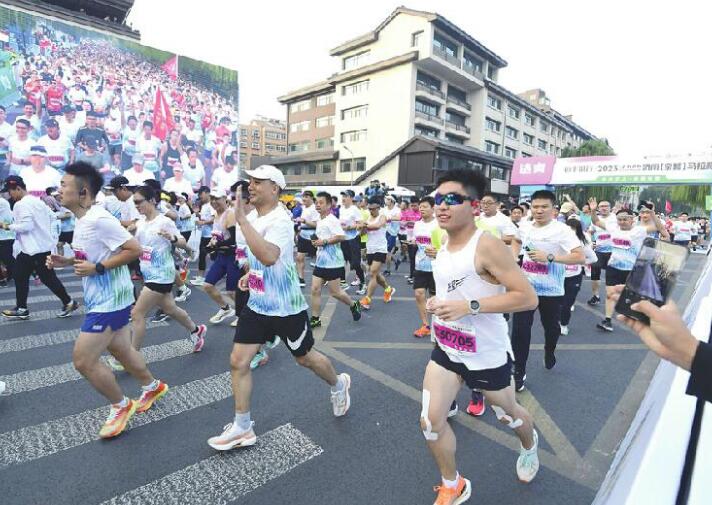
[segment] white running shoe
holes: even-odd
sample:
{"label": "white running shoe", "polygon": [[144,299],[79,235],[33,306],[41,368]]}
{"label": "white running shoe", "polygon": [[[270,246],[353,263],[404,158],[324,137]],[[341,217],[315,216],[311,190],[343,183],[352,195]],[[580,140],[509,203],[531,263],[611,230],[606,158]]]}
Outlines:
{"label": "white running shoe", "polygon": [[202,324],[197,326],[198,330],[195,332],[189,334],[188,338],[193,346],[193,352],[196,353],[201,351],[205,343],[205,337],[207,333],[207,327]]}
{"label": "white running shoe", "polygon": [[575,305],[572,305],[570,311],[573,312],[575,311]]}
{"label": "white running shoe", "polygon": [[518,477],[521,482],[528,483],[532,481],[536,475],[539,469],[538,446],[538,435],[536,430],[533,430],[533,436],[534,444],[531,449],[520,448],[520,454],[517,460],[516,469]]}
{"label": "white running shoe", "polygon": [[231,306],[227,309],[220,308],[218,312],[208,320],[213,324],[219,324],[224,320],[229,317],[235,316],[235,311]]}
{"label": "white running shoe", "polygon": [[112,370],[116,372],[120,372],[125,370],[123,365],[114,357],[109,355],[106,359],[106,363]]}
{"label": "white running shoe", "polygon": [[352,286],[359,286],[361,284],[359,280],[357,279],[353,281],[349,284]]}
{"label": "white running shoe", "polygon": [[0,381],[0,395],[4,395],[4,394],[6,390],[6,383],[2,381]]}
{"label": "white running shoe", "polygon": [[245,447],[255,445],[257,438],[253,430],[254,422],[252,422],[250,428],[243,432],[239,432],[235,429],[233,429],[233,423],[226,425],[222,434],[218,436],[208,439],[208,443],[214,450],[224,451],[232,449],[236,447]]}
{"label": "white running shoe", "polygon": [[567,336],[569,333],[569,329],[567,325],[560,325],[560,334],[564,336]]}
{"label": "white running shoe", "polygon": [[334,416],[339,417],[345,415],[350,407],[350,394],[349,392],[351,384],[351,380],[349,374],[343,373],[338,376],[342,377],[345,384],[343,390],[334,392],[331,393],[331,400]]}
{"label": "white running shoe", "polygon": [[186,301],[191,294],[192,293],[191,289],[186,286],[183,286],[183,289],[179,290],[179,295],[175,297],[175,302],[179,303],[184,302]]}
{"label": "white running shoe", "polygon": [[200,276],[195,276],[190,282],[191,285],[196,286],[203,286],[205,282],[205,281],[204,277]]}

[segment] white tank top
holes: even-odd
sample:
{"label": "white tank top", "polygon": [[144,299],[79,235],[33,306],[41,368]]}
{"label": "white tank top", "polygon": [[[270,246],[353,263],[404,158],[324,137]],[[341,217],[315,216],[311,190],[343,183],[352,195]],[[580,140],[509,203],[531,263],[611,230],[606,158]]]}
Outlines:
{"label": "white tank top", "polygon": [[[375,230],[367,230],[367,243],[366,241],[367,254],[382,253],[387,253],[387,245],[386,232],[387,224]],[[367,225],[374,225],[380,218],[380,214],[377,218],[370,217],[367,221]]]}
{"label": "white tank top", "polygon": [[[501,367],[512,353],[507,324],[502,314],[494,313],[473,315],[467,315],[456,321],[445,322],[433,315],[431,327],[432,335],[439,347],[447,354],[451,361],[464,364],[469,370],[481,370]],[[436,297],[441,300],[478,300],[506,293],[504,286],[492,284],[479,276],[475,269],[475,258],[478,241],[483,232],[479,228],[465,247],[456,252],[450,252],[447,245],[440,249],[433,263],[433,272],[436,288]]]}

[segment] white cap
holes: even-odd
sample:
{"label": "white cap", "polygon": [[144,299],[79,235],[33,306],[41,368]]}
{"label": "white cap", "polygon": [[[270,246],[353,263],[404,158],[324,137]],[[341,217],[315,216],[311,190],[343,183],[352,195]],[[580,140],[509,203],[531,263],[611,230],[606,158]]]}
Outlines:
{"label": "white cap", "polygon": [[282,189],[286,188],[286,183],[284,175],[278,168],[270,165],[262,165],[253,170],[246,170],[245,173],[250,177],[261,180],[269,180],[275,183]]}
{"label": "white cap", "polygon": [[211,190],[210,195],[211,197],[218,198],[224,198],[227,196],[224,190],[222,189],[216,188]]}

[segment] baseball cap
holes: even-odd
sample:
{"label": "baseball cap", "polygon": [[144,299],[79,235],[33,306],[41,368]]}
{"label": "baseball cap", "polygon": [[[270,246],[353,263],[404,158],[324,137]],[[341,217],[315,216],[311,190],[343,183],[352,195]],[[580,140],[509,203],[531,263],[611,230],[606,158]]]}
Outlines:
{"label": "baseball cap", "polygon": [[135,154],[132,158],[132,164],[143,164],[144,160],[142,155],[140,154]]}
{"label": "baseball cap", "polygon": [[114,190],[123,187],[129,187],[129,180],[125,177],[121,175],[117,176],[113,177],[110,181],[108,185],[104,186],[104,189]]}
{"label": "baseball cap", "polygon": [[357,202],[357,203],[362,201],[363,199],[363,197],[359,195],[357,196],[355,196],[354,201]]}
{"label": "baseball cap", "polygon": [[76,112],[76,110],[75,108],[68,105],[62,108],[62,111],[64,114],[72,112]]}
{"label": "baseball cap", "polygon": [[344,190],[346,191],[342,191],[340,194],[344,196],[348,196],[352,198],[355,197],[355,192],[352,190]]}
{"label": "baseball cap", "polygon": [[562,204],[560,210],[563,213],[567,213],[573,211],[574,207],[573,206],[570,202],[566,202]]}
{"label": "baseball cap", "polygon": [[97,118],[98,116],[98,115],[95,111],[91,110],[86,112],[86,117],[91,118]]}
{"label": "baseball cap", "polygon": [[226,192],[222,189],[216,188],[211,190],[210,195],[211,197],[216,198],[225,198],[226,196]]}
{"label": "baseball cap", "polygon": [[32,145],[30,149],[30,155],[35,155],[45,157],[47,156],[47,152],[45,147],[41,145]]}
{"label": "baseball cap", "polygon": [[48,119],[45,123],[45,127],[49,128],[50,127],[59,127],[59,123],[54,119]]}
{"label": "baseball cap", "polygon": [[23,189],[27,189],[24,180],[20,176],[12,175],[6,178],[3,185],[2,192],[6,192],[11,189],[15,189],[19,187]]}
{"label": "baseball cap", "polygon": [[286,188],[286,183],[284,175],[280,170],[273,166],[269,165],[262,165],[253,170],[246,170],[245,173],[250,177],[261,180],[269,180],[275,183],[282,189]]}

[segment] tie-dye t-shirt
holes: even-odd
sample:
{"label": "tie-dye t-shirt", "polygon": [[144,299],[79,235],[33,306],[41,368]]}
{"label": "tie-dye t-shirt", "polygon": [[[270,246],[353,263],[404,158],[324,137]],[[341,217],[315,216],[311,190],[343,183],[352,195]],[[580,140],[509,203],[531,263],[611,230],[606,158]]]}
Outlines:
{"label": "tie-dye t-shirt", "polygon": [[581,243],[569,226],[557,221],[552,221],[548,224],[542,227],[534,225],[518,228],[517,233],[522,244],[523,258],[522,269],[525,275],[539,296],[562,296],[564,291],[565,264],[550,262],[537,262],[530,258],[527,250],[535,251],[536,250],[555,255],[567,254],[576,248],[581,247]]}
{"label": "tie-dye t-shirt", "polygon": [[138,222],[135,236],[141,248],[141,253],[139,257],[141,272],[145,281],[160,284],[172,284],[174,280],[176,271],[172,251],[172,245],[169,240],[159,235],[158,231],[164,231],[174,236],[178,236],[179,232],[174,222],[169,218],[163,215],[158,215],[152,221],[142,220]]}
{"label": "tie-dye t-shirt", "polygon": [[248,214],[248,219],[257,232],[267,241],[277,246],[280,250],[280,255],[276,263],[270,266],[263,265],[248,248],[249,275],[248,280],[250,295],[248,307],[255,312],[267,316],[283,317],[299,313],[307,309],[307,305],[299,285],[299,280],[294,259],[294,230],[291,218],[281,207],[277,207],[261,217],[255,212]]}
{"label": "tie-dye t-shirt", "polygon": [[[322,268],[341,268],[345,266],[344,256],[341,247],[339,243],[335,244],[328,244],[318,247],[316,258],[316,266]],[[316,233],[317,237],[321,240],[327,240],[337,236],[345,236],[345,233],[338,219],[332,213],[324,218],[322,218],[317,222]]]}
{"label": "tie-dye t-shirt", "polygon": [[[121,226],[120,222],[100,205],[96,204],[90,208],[84,216],[76,221],[72,245],[75,257],[79,259],[85,259],[93,263],[102,262],[118,252],[121,246],[133,237]],[[82,278],[85,305],[88,313],[104,313],[118,311],[126,308],[134,302],[133,287],[127,265],[105,270],[105,274],[88,276]]]}
{"label": "tie-dye t-shirt", "polygon": [[413,230],[414,239],[417,250],[415,258],[415,270],[423,272],[432,272],[432,258],[426,255],[425,249],[433,244],[431,236],[434,229],[438,227],[437,220],[433,218],[429,223],[422,220],[416,222]]}
{"label": "tie-dye t-shirt", "polygon": [[647,235],[647,229],[643,226],[635,226],[630,230],[615,229],[611,234],[612,252],[607,266],[620,270],[628,271],[632,270],[638,254]]}

